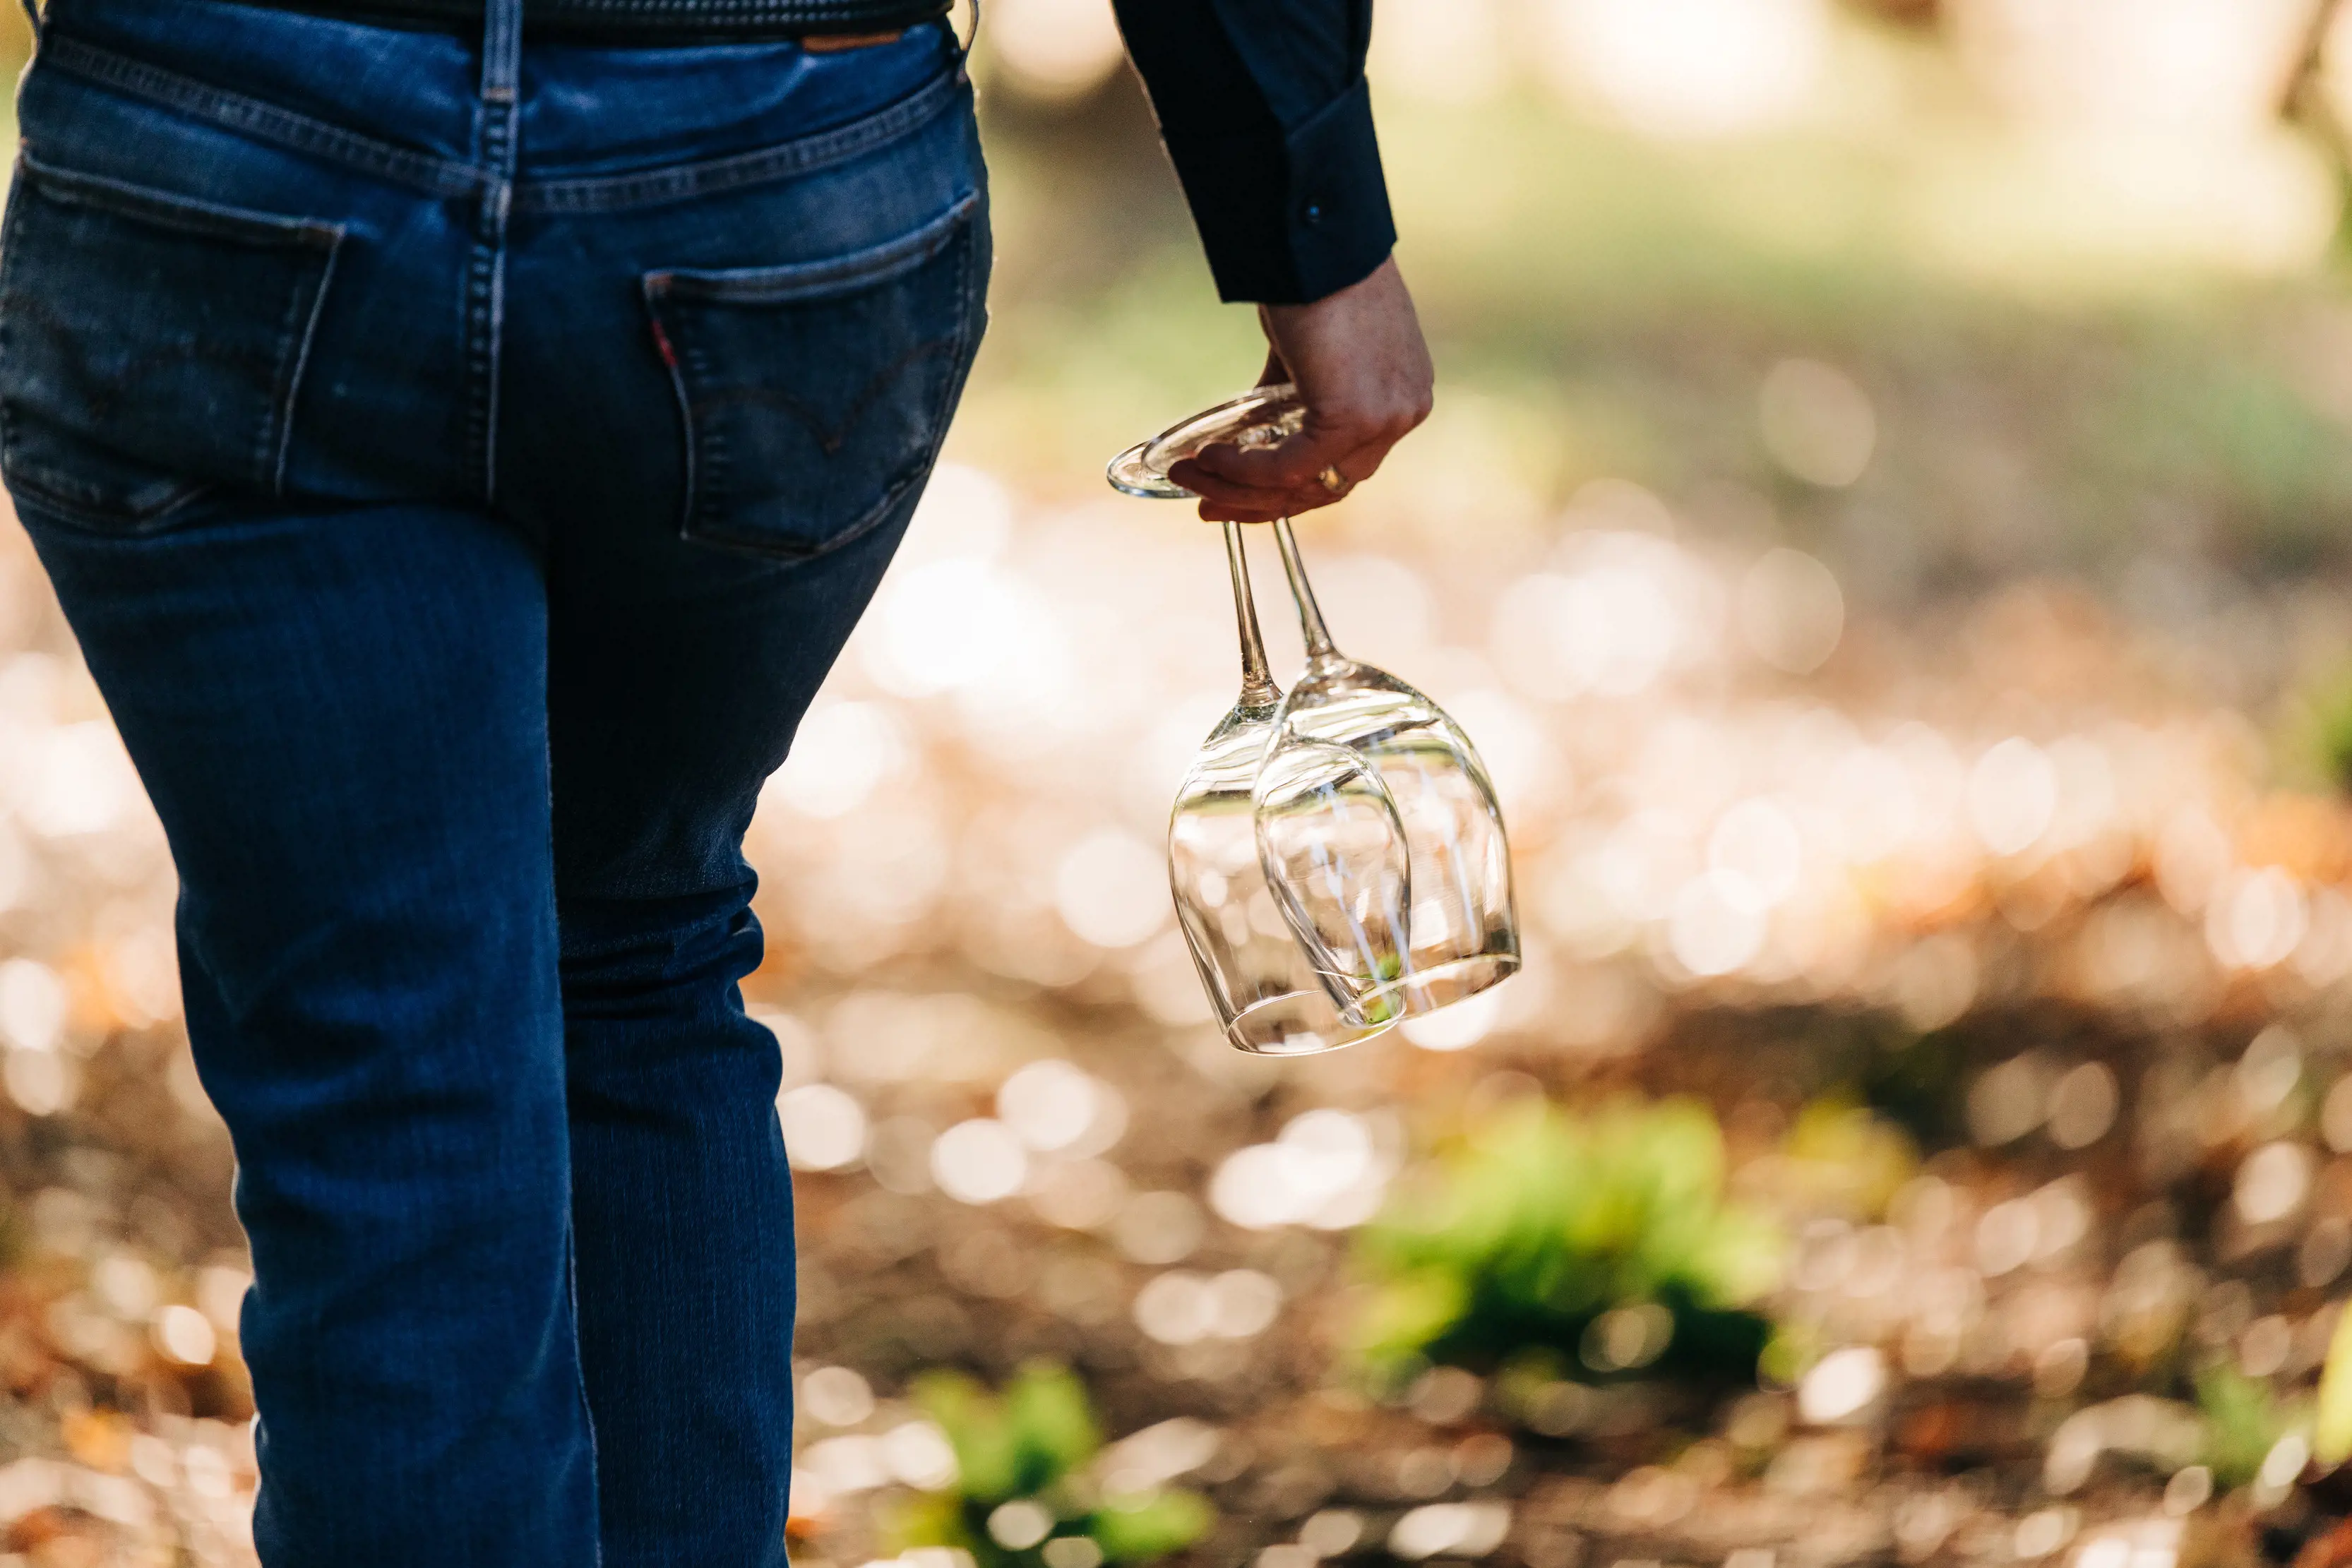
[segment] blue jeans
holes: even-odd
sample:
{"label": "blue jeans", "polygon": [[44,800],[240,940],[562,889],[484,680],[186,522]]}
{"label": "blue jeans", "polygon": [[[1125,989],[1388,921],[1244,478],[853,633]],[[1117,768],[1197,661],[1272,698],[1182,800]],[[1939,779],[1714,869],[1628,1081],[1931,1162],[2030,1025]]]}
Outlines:
{"label": "blue jeans", "polygon": [[761,956],[740,842],[758,793],[895,550],[981,337],[989,256],[983,177],[958,48],[940,26],[883,46],[815,56],[782,42],[632,50],[520,41],[518,0],[494,0],[481,37],[373,28],[218,0],[58,0],[20,99],[24,148],[0,246],[0,467],[164,824],[177,864],[185,1013],[200,1073],[232,1133],[256,1276],[241,1327],[260,1413],[259,1553],[274,1568],[782,1564],[791,1417],[792,1218],[773,1040],[743,1014],[737,984]]}

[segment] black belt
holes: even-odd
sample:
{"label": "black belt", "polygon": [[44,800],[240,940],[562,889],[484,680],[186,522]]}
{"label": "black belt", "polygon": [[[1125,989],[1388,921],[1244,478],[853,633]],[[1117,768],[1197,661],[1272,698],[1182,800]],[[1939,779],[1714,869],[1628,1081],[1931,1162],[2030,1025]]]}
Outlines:
{"label": "black belt", "polygon": [[[523,0],[526,35],[627,44],[887,34],[947,16],[950,0]],[[279,8],[362,23],[437,30],[480,31],[485,20],[484,0],[258,0]]]}

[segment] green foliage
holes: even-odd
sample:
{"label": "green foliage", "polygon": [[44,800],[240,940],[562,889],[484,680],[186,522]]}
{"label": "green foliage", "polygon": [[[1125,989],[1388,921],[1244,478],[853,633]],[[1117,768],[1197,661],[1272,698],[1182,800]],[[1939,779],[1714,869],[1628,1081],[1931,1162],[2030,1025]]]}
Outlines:
{"label": "green foliage", "polygon": [[[957,1459],[959,1476],[951,1489],[919,1499],[897,1521],[900,1545],[949,1545],[969,1551],[982,1568],[1044,1568],[1055,1540],[1089,1541],[1103,1561],[1118,1564],[1149,1563],[1187,1547],[1208,1531],[1215,1516],[1206,1500],[1181,1490],[1160,1488],[1131,1495],[1102,1497],[1086,1469],[1103,1446],[1085,1385],[1069,1370],[1051,1364],[1034,1363],[1023,1367],[999,1395],[961,1373],[942,1370],[923,1375],[913,1387],[915,1401],[944,1431]],[[1030,1531],[1010,1531],[1025,1544],[1008,1546],[990,1528],[992,1517],[1009,1505],[1032,1505],[1050,1522],[1041,1539],[1025,1541]]]}
{"label": "green foliage", "polygon": [[1066,1368],[1034,1363],[1022,1370],[998,1397],[964,1375],[940,1370],[923,1375],[914,1388],[916,1400],[947,1435],[958,1460],[962,1492],[992,1504],[1038,1493],[1084,1463],[1102,1446],[1084,1386]]}
{"label": "green foliage", "polygon": [[1110,1563],[1142,1563],[1163,1557],[1189,1546],[1207,1532],[1215,1519],[1213,1508],[1197,1493],[1171,1489],[1133,1497],[1112,1499],[1088,1517],[1087,1530]]}
{"label": "green foliage", "polygon": [[1802,1106],[1783,1144],[1783,1168],[1774,1186],[1787,1197],[1802,1198],[1809,1208],[1842,1211],[1863,1218],[1881,1216],[1896,1191],[1917,1172],[1918,1149],[1903,1127],[1842,1096],[1829,1094]]}
{"label": "green foliage", "polygon": [[2303,709],[2309,757],[2331,785],[2341,792],[2352,793],[2352,674],[2345,674],[2303,694],[2298,706]]}
{"label": "green foliage", "polygon": [[2307,1416],[2302,1407],[2280,1402],[2267,1380],[2250,1377],[2228,1363],[2214,1364],[2198,1375],[2195,1386],[2205,1431],[2201,1459],[2210,1469],[2217,1482],[2225,1487],[2242,1486],[2254,1479],[2273,1446]]}
{"label": "green foliage", "polygon": [[1357,1329],[1357,1347],[1375,1371],[1397,1371],[1422,1358],[1485,1369],[1548,1349],[1579,1358],[1599,1376],[1655,1368],[1715,1378],[1751,1376],[1770,1324],[1748,1306],[1776,1279],[1782,1244],[1769,1220],[1725,1202],[1723,1141],[1710,1112],[1692,1101],[1650,1104],[1628,1099],[1581,1117],[1542,1103],[1521,1103],[1480,1125],[1403,1191],[1360,1239],[1360,1263],[1376,1284]]}

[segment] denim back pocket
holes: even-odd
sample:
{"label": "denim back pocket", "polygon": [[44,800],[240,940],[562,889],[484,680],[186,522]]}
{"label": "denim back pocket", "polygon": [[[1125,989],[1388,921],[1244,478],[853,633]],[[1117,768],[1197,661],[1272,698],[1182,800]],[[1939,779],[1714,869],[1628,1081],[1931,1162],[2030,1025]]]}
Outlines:
{"label": "denim back pocket", "polygon": [[973,194],[919,229],[878,246],[835,258],[763,268],[719,271],[665,270],[646,275],[644,285],[657,344],[669,365],[684,415],[688,465],[684,538],[788,558],[809,558],[846,543],[882,520],[930,468],[975,346],[986,257]]}
{"label": "denim back pocket", "polygon": [[341,226],[225,207],[107,178],[54,169],[22,156],[0,245],[0,472],[21,497],[96,528],[133,532],[165,527],[190,500],[219,486],[275,494],[281,487],[297,388],[343,232]]}

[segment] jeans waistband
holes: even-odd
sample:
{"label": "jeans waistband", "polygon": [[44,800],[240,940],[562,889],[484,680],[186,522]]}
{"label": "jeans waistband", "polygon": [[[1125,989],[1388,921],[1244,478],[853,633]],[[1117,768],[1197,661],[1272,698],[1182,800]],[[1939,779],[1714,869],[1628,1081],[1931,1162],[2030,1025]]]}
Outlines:
{"label": "jeans waistband", "polygon": [[[535,37],[615,45],[661,45],[665,42],[725,42],[768,37],[837,37],[863,33],[891,33],[940,18],[952,10],[952,0],[523,0],[522,20]],[[246,0],[250,4],[361,24],[485,34],[503,0]],[[37,38],[42,29],[41,0],[20,0]]]}
{"label": "jeans waistband", "polygon": [[[950,13],[951,0],[523,0],[523,25],[533,37],[632,45],[888,33],[942,17]],[[479,34],[486,25],[486,0],[251,0],[270,6],[346,21]]]}
{"label": "jeans waistband", "polygon": [[[52,31],[40,47],[40,65],[276,145],[320,158],[430,194],[453,197],[480,193],[493,178],[482,165],[426,153],[258,99]],[[948,70],[885,109],[839,127],[751,151],[646,170],[568,177],[521,178],[513,185],[512,206],[518,212],[584,213],[647,206],[794,175],[860,156],[919,129],[969,98],[970,81],[961,70]]]}

